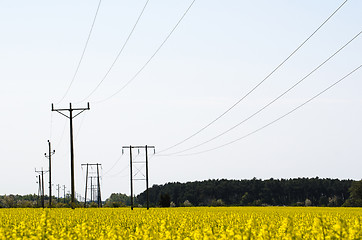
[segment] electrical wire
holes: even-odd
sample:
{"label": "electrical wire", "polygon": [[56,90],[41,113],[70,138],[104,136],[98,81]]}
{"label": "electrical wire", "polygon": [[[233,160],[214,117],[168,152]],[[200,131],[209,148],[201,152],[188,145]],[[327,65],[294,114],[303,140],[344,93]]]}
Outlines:
{"label": "electrical wire", "polygon": [[106,73],[101,80],[97,85],[91,92],[90,94],[80,101],[78,103],[84,102],[87,99],[91,96],[92,96],[95,91],[97,90],[107,77],[114,66],[118,60],[128,42],[132,35],[135,29],[145,10],[147,5],[148,5],[149,0],[147,0],[145,4],[142,9],[142,10],[137,19],[133,27],[126,40],[122,46],[116,57],[109,68]]}
{"label": "electrical wire", "polygon": [[104,176],[106,178],[111,178],[117,176],[122,173],[128,168],[129,168],[129,165],[126,166],[120,171],[112,175]]}
{"label": "electrical wire", "polygon": [[[117,164],[122,158],[123,157],[123,153],[115,162],[112,167],[108,170],[106,171],[108,172],[104,173],[104,176],[106,176]],[[117,173],[117,174],[111,176],[115,176],[118,175],[124,171],[124,169],[121,169],[123,170]],[[136,160],[139,155],[138,153],[134,158],[133,161]],[[125,167],[126,169],[129,165],[126,167]]]}
{"label": "electrical wire", "polygon": [[236,128],[261,112],[285,95],[301,83],[315,72],[331,59],[334,57],[347,46],[359,36],[362,32],[361,30],[360,32],[330,56],[324,61],[315,68],[309,73],[300,80],[277,97],[271,101],[254,113],[240,122],[235,125],[227,130],[223,132],[208,140],[189,148],[176,152],[168,154],[169,155],[174,155],[178,154],[194,149],[212,141],[222,136]]}
{"label": "electrical wire", "polygon": [[115,162],[112,167],[103,174],[104,176],[108,174],[117,164],[121,159],[122,159],[123,155],[124,154],[120,155],[120,158],[119,156]]}
{"label": "electrical wire", "polygon": [[85,116],[87,115],[83,114],[81,122],[75,135],[75,140],[73,141],[77,142],[78,137],[82,126],[84,122]]}
{"label": "electrical wire", "polygon": [[102,0],[99,0],[99,2],[94,16],[93,20],[88,36],[84,47],[80,58],[76,68],[75,73],[74,73],[71,81],[65,93],[61,99],[55,104],[57,104],[61,103],[69,92],[70,89],[73,84],[76,77],[78,73],[79,69],[84,57],[86,50],[88,46],[89,41],[92,34],[92,33],[96,20],[99,10]]}
{"label": "electrical wire", "polygon": [[95,103],[99,103],[104,102],[110,99],[121,92],[124,89],[135,79],[137,78],[137,77],[146,67],[156,55],[164,45],[173,33],[177,28],[186,15],[189,11],[195,2],[197,0],[193,0],[189,6],[176,24],[164,40],[159,46],[156,50],[146,62],[136,73],[130,80],[114,93],[108,97],[98,101],[93,102]]}
{"label": "electrical wire", "polygon": [[310,35],[285,59],[275,68],[261,81],[248,92],[244,95],[238,100],[230,107],[220,115],[212,121],[203,127],[199,130],[188,137],[177,143],[158,152],[158,153],[162,153],[182,144],[200,133],[204,130],[206,129],[217,121],[229,112],[241,102],[246,98],[261,85],[271,76],[283,65],[310,39],[331,19],[345,4],[348,0],[345,0],[324,22]]}
{"label": "electrical wire", "polygon": [[[196,155],[216,150],[229,145],[246,138],[268,127],[284,118],[299,109],[307,104],[327,91],[348,77],[358,70],[362,67],[362,65],[360,65],[349,73],[337,81],[332,84],[331,85],[308,100],[290,111],[265,125],[241,137],[218,146],[210,149],[193,153],[187,154],[177,155],[180,156],[185,156]],[[167,155],[158,155],[161,156],[169,156]]]}

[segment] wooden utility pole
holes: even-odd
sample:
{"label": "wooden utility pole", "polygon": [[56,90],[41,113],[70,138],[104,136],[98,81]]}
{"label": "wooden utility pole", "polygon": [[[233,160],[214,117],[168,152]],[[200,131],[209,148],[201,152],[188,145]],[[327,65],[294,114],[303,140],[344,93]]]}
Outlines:
{"label": "wooden utility pole", "polygon": [[86,165],[86,179],[85,192],[85,196],[84,207],[86,207],[87,195],[87,189],[88,185],[87,187],[88,179],[88,162]]}
{"label": "wooden utility pole", "polygon": [[38,185],[38,203],[37,204],[39,208],[39,202],[41,202],[39,199],[41,198],[39,197],[43,195],[42,194],[41,179],[41,175],[38,175],[37,178],[38,182],[37,180]]}
{"label": "wooden utility pole", "polygon": [[49,173],[49,207],[53,206],[52,205],[52,191],[51,174],[51,156],[55,154],[55,150],[52,151],[51,148],[51,143],[48,139],[48,155],[45,153],[44,152],[45,157],[49,159],[49,171],[48,169]]}
{"label": "wooden utility pole", "polygon": [[[136,180],[146,180],[146,197],[147,211],[149,208],[149,191],[148,187],[149,183],[148,164],[148,149],[152,148],[154,151],[155,154],[155,147],[153,146],[149,146],[145,145],[147,146],[123,146],[122,149],[122,155],[123,153],[123,149],[129,149],[130,153],[130,177],[131,197],[131,209],[132,211],[134,206],[133,195],[133,181]],[[145,163],[146,165],[146,178],[144,179],[133,179],[133,163],[137,163],[132,161],[132,149],[142,149],[142,148],[145,149],[146,157],[145,162],[136,162],[139,163]]]}
{"label": "wooden utility pole", "polygon": [[98,187],[97,190],[98,194],[97,195],[97,199],[98,207],[102,207],[101,195],[100,186],[100,182],[99,169],[99,165],[101,165],[97,163],[96,166],[97,164],[97,183]]}
{"label": "wooden utility pole", "polygon": [[66,192],[65,189],[66,191],[66,187],[64,184],[63,186],[64,196],[63,201],[65,204],[66,200]]}
{"label": "wooden utility pole", "polygon": [[[56,111],[66,117],[70,120],[70,147],[71,167],[71,206],[74,210],[75,206],[75,188],[74,169],[74,154],[73,135],[73,118],[74,118],[86,110],[90,110],[89,102],[88,101],[87,108],[72,108],[72,104],[70,103],[68,109],[54,109],[53,103],[52,106],[52,111]],[[64,111],[69,111],[69,116],[61,112],[63,112]],[[73,117],[73,111],[81,111],[74,115]]]}

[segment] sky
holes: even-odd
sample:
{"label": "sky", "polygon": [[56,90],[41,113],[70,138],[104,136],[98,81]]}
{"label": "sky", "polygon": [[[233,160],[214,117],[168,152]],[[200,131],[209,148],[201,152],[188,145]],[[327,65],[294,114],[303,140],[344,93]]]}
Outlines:
{"label": "sky", "polygon": [[[362,64],[362,36],[355,37],[362,29],[361,1],[349,0],[292,56],[269,77],[266,77],[315,31],[344,1],[336,0],[308,1],[241,1],[191,0],[174,1],[158,0],[126,1],[102,0],[90,35],[99,0],[75,1],[14,0],[0,2],[0,101],[1,117],[0,152],[2,167],[0,194],[21,194],[38,193],[35,170],[48,169],[48,159],[43,156],[48,150],[47,140],[51,141],[55,153],[52,159],[52,184],[70,187],[70,167],[69,120],[57,112],[51,112],[51,103],[55,108],[84,107],[90,102],[90,110],[82,113],[74,119],[75,176],[76,192],[84,197],[85,169],[80,166],[86,163],[101,163],[101,187],[103,200],[113,193],[130,194],[129,151],[122,152],[122,146],[139,145],[155,146],[156,155],[149,151],[149,185],[212,179],[257,179],[311,177],[349,179],[361,180],[362,158],[361,138],[362,134],[362,68],[356,71],[313,100],[307,101],[342,78]],[[273,100],[300,80],[300,84],[247,121],[243,121]],[[145,166],[141,163],[134,163],[135,178],[144,178]],[[215,137],[242,121],[240,125],[229,132],[201,146],[179,153]],[[145,181],[134,181],[135,194],[145,191]],[[145,161],[145,151],[133,152],[135,162]],[[257,131],[305,102],[307,103],[280,120]],[[207,151],[239,138],[243,139],[211,151]],[[216,119],[219,119],[195,136],[190,137]],[[144,11],[131,35],[130,33],[144,7]],[[241,99],[239,103],[223,116],[217,118]],[[48,195],[48,173],[45,178]],[[116,57],[123,45],[123,50],[115,62]],[[267,79],[251,92],[263,79]],[[187,138],[183,143],[168,149]],[[352,39],[348,45],[333,55]],[[316,68],[332,56],[326,63]],[[57,195],[54,185],[53,194]]]}

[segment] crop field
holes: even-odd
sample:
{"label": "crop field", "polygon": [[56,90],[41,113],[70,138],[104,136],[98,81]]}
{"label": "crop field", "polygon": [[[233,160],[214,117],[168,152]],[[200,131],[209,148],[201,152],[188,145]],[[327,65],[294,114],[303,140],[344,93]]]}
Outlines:
{"label": "crop field", "polygon": [[268,207],[191,207],[189,208],[157,208],[148,210],[136,208],[133,212],[128,208],[78,209],[0,209],[0,239],[362,239],[362,208],[338,208]]}

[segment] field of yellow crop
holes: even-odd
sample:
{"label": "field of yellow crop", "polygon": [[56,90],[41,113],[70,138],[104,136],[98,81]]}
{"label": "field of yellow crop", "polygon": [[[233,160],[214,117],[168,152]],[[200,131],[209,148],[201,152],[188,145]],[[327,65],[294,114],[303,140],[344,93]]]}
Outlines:
{"label": "field of yellow crop", "polygon": [[312,208],[272,207],[192,207],[190,208],[169,208],[165,209],[159,208],[147,210],[143,209],[136,209],[132,212],[129,208],[79,209],[0,209],[0,239],[362,239],[362,208]]}

